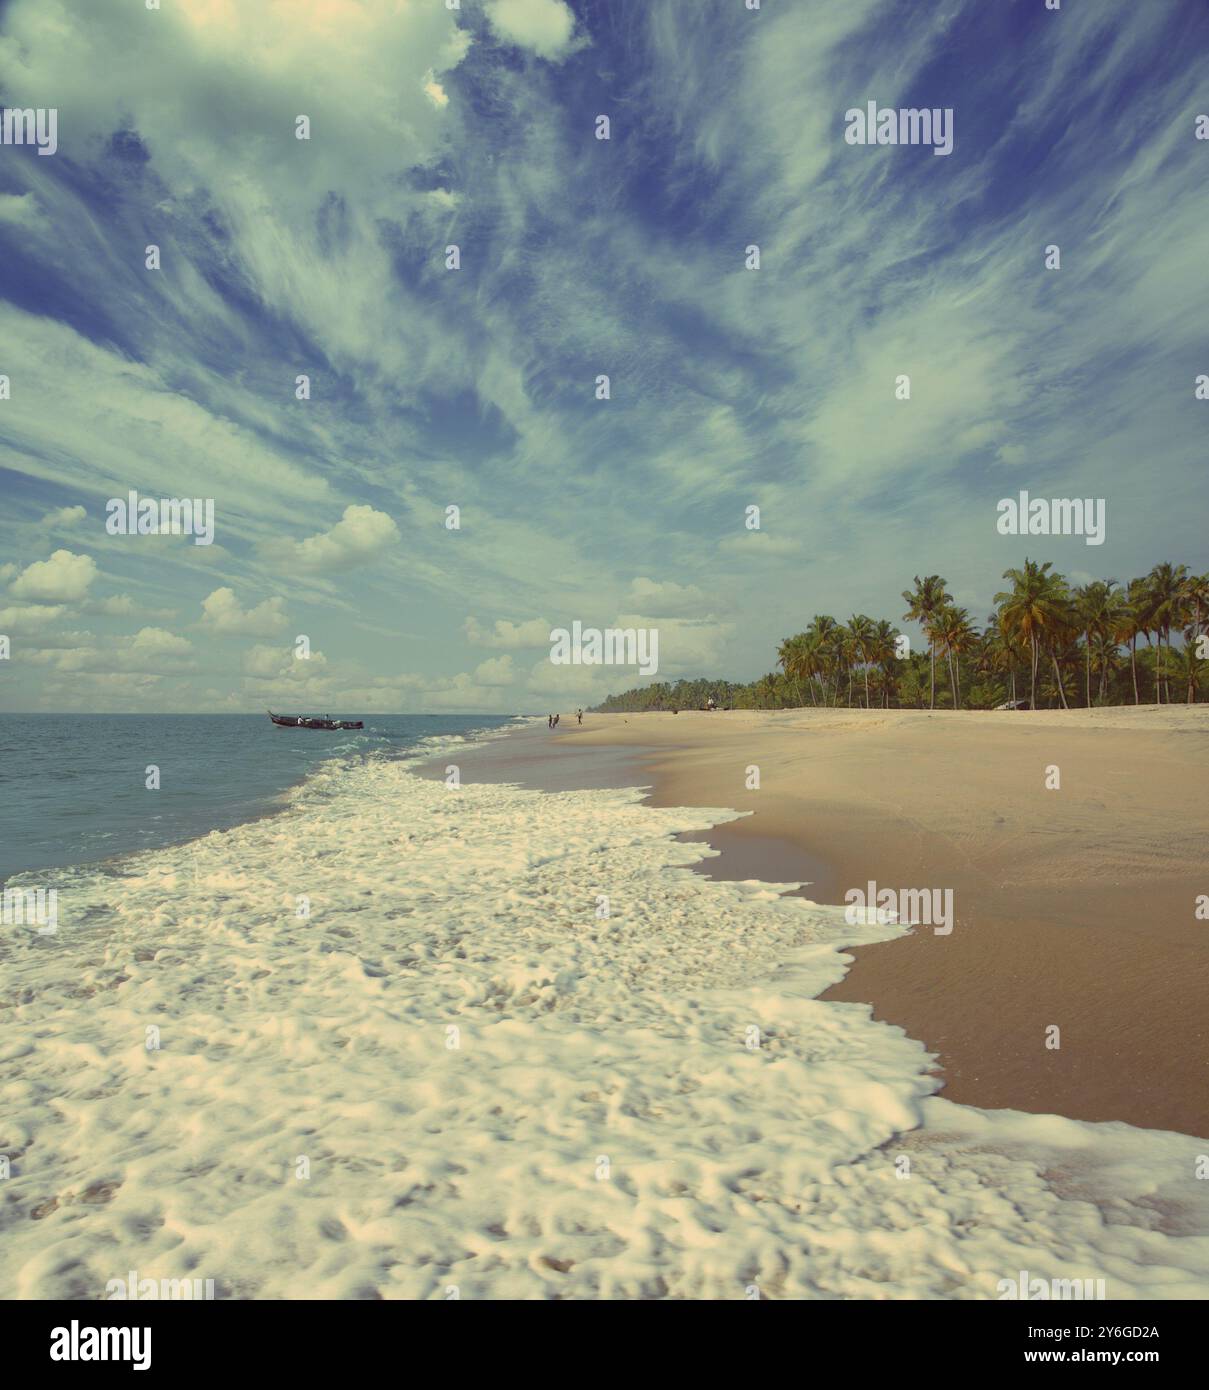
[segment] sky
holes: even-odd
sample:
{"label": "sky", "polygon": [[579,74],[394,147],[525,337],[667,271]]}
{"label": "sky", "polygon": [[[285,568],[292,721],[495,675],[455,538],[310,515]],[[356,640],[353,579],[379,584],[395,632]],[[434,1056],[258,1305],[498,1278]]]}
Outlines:
{"label": "sky", "polygon": [[[1046,558],[1075,581],[1142,574],[1161,559],[1208,567],[1204,505],[1209,404],[1194,389],[1209,363],[1209,138],[1209,5],[1193,0],[816,0],[567,0],[160,0],[0,0],[0,105],[57,111],[57,148],[0,147],[0,491],[0,710],[541,712],[588,704],[643,681],[632,667],[552,665],[550,630],[573,624],[657,629],[660,678],[753,678],[775,666],[777,644],[819,612],[901,620],[912,575],[938,573],[981,623],[1009,565]],[[1104,499],[1107,539],[999,535],[997,501],[1029,495]],[[869,104],[952,110],[953,149],[849,143],[846,112]],[[130,493],[213,502],[214,537],[109,533],[108,502]]]}

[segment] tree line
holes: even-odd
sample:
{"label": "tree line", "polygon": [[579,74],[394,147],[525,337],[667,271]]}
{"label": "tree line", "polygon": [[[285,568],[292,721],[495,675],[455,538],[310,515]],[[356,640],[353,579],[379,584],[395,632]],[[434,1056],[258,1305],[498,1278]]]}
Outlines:
{"label": "tree line", "polygon": [[907,609],[900,620],[918,623],[926,643],[924,651],[910,651],[908,639],[891,621],[854,613],[846,622],[816,614],[805,629],[779,643],[776,669],[747,684],[704,679],[659,682],[610,697],[595,708],[603,712],[702,708],[711,696],[720,708],[845,707],[988,709],[1009,701],[1027,701],[1032,708],[1065,708],[1148,703],[1193,703],[1206,698],[1209,675],[1209,575],[1193,575],[1185,565],[1161,562],[1145,576],[1121,582],[1111,578],[1074,586],[1051,565],[1026,559],[1023,566],[1005,571],[1006,588],[994,596],[994,608],[980,632],[966,608],[955,605],[943,576],[917,576],[902,596]]}

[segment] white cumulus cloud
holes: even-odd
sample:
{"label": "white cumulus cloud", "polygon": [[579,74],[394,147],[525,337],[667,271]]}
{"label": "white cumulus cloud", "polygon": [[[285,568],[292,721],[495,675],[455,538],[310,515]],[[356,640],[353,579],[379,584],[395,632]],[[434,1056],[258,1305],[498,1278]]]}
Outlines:
{"label": "white cumulus cloud", "polygon": [[215,590],[202,601],[202,625],[219,635],[242,636],[272,636],[281,631],[287,624],[283,599],[276,596],[265,600],[254,608],[245,610],[233,590],[226,586]]}
{"label": "white cumulus cloud", "polygon": [[12,606],[0,609],[0,632],[8,633],[19,632],[38,632],[43,625],[59,618],[65,611],[64,606],[44,606],[33,605],[20,607]]}
{"label": "white cumulus cloud", "polygon": [[47,527],[76,525],[87,517],[85,507],[77,505],[59,508],[44,515],[40,520],[39,525]]}
{"label": "white cumulus cloud", "polygon": [[665,616],[697,616],[708,610],[710,603],[705,594],[696,586],[679,584],[672,581],[658,582],[646,577],[636,577],[631,584],[630,601],[637,610],[650,615]]}
{"label": "white cumulus cloud", "polygon": [[191,651],[191,643],[185,638],[161,628],[145,626],[132,639],[131,650],[142,656],[164,655],[169,656],[183,655]]}
{"label": "white cumulus cloud", "polygon": [[556,61],[571,51],[574,28],[574,17],[563,0],[491,0],[486,9],[488,20],[497,37],[514,45],[530,49],[540,57]]}
{"label": "white cumulus cloud", "polygon": [[346,508],[340,521],[328,531],[275,549],[292,568],[310,572],[334,572],[346,570],[369,560],[385,548],[399,540],[399,530],[392,518],[369,505],[355,504]]}
{"label": "white cumulus cloud", "polygon": [[498,657],[487,659],[476,668],[473,678],[481,685],[491,687],[505,686],[511,684],[515,677],[511,655],[505,654]]}
{"label": "white cumulus cloud", "polygon": [[469,617],[462,628],[468,641],[475,645],[504,650],[515,650],[549,645],[551,625],[543,619],[534,619],[519,623],[497,619],[492,629],[484,628],[475,618]]}
{"label": "white cumulus cloud", "polygon": [[97,574],[96,562],[89,556],[75,554],[63,548],[54,552],[49,559],[32,563],[10,584],[10,593],[15,597],[33,602],[56,603],[70,603],[82,601]]}

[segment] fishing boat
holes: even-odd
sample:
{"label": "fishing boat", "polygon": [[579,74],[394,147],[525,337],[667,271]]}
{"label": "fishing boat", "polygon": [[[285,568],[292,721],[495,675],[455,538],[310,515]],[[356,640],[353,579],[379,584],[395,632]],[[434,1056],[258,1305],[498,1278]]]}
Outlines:
{"label": "fishing boat", "polygon": [[269,716],[274,724],[283,727],[330,731],[339,730],[359,730],[364,728],[363,721],[340,721],[327,718],[319,718],[300,716],[285,716],[274,714],[270,709]]}

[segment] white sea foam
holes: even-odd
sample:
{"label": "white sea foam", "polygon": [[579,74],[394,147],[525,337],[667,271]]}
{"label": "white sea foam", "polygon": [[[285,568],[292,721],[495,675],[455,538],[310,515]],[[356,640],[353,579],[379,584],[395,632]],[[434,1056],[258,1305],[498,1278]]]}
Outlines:
{"label": "white sea foam", "polygon": [[[843,911],[778,896],[786,885],[715,883],[685,868],[711,851],[669,837],[734,818],[734,812],[648,808],[632,790],[543,794],[495,785],[448,788],[385,762],[327,768],[300,787],[284,814],[62,880],[58,936],[10,929],[3,940],[0,1151],[12,1154],[12,1176],[3,1184],[1,1296],[101,1298],[111,1278],[214,1278],[219,1297],[703,1297],[920,1297],[995,1298],[1001,1278],[1105,1278],[1109,1296],[1204,1296],[1209,1268],[1209,1183],[1194,1178],[1198,1141],[1179,1136],[958,1107],[936,1098],[924,1048],[859,1007],[812,997],[843,972],[842,946],[897,935],[898,926],[845,925]],[[147,1026],[160,1029],[160,1050],[146,1050]],[[297,895],[310,897],[311,917],[297,917]]]}

